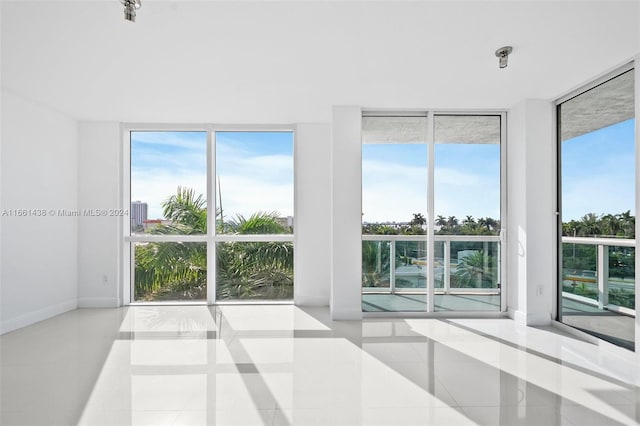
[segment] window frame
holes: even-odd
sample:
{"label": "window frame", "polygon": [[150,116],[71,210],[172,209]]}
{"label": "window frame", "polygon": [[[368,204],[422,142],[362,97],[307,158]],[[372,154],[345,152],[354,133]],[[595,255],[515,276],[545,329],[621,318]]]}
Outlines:
{"label": "window frame", "polygon": [[425,201],[427,208],[427,231],[423,238],[417,235],[415,239],[424,239],[427,243],[427,264],[431,265],[427,280],[426,296],[427,300],[427,310],[418,312],[367,312],[363,311],[363,316],[368,317],[408,315],[417,316],[446,316],[452,313],[447,311],[438,311],[434,310],[435,284],[435,279],[433,271],[434,257],[434,248],[437,241],[434,230],[435,198],[435,117],[440,115],[481,116],[500,116],[500,231],[498,237],[493,237],[499,241],[500,263],[499,273],[500,295],[500,309],[494,312],[478,311],[455,311],[455,315],[493,316],[497,315],[502,316],[507,312],[507,305],[509,289],[506,284],[508,259],[507,238],[508,221],[507,200],[508,187],[507,180],[507,111],[489,109],[485,110],[433,109],[409,109],[405,110],[361,109],[362,117],[425,117],[427,128],[427,182],[427,197]]}
{"label": "window frame", "polygon": [[[217,234],[215,225],[216,215],[209,213],[217,210],[216,161],[216,147],[215,138],[216,132],[291,132],[293,139],[292,154],[293,168],[293,214],[295,218],[297,213],[297,167],[296,154],[297,128],[294,124],[272,125],[263,125],[191,124],[168,124],[124,123],[121,127],[121,179],[119,187],[121,192],[119,197],[122,207],[130,211],[131,199],[131,132],[206,132],[207,171],[206,176],[207,189],[205,194],[207,198],[207,233],[202,235],[132,235],[130,215],[120,219],[120,246],[122,250],[118,267],[122,285],[118,288],[122,292],[119,298],[123,305],[192,304],[268,304],[292,304],[296,299],[297,295],[295,259],[296,241],[295,219],[292,234],[275,234],[271,235],[253,234],[242,235],[226,234]],[[216,300],[216,249],[219,242],[242,242],[272,242],[283,241],[293,243],[294,262],[293,300],[262,300],[258,299]],[[133,245],[138,242],[205,242],[207,249],[207,293],[206,300],[191,301],[187,300],[142,302],[134,300],[134,279],[135,269],[133,252]]]}
{"label": "window frame", "polygon": [[[556,227],[556,255],[554,259],[556,271],[553,310],[553,318],[560,324],[573,330],[577,330],[563,321],[563,291],[562,287],[563,279],[563,241],[562,229],[563,221],[562,214],[563,210],[562,197],[562,159],[561,110],[562,104],[586,93],[593,89],[619,77],[630,71],[634,72],[635,85],[639,85],[640,79],[639,71],[635,65],[635,61],[630,61],[622,65],[610,70],[587,83],[580,86],[557,98],[553,103],[553,121],[556,149],[556,192],[555,196],[556,202],[556,214],[557,220]],[[638,198],[638,191],[639,187],[637,183],[640,176],[637,159],[640,154],[638,144],[638,135],[636,131],[635,147],[636,153],[636,180],[634,181],[636,197],[635,203],[636,208],[640,202]],[[610,305],[613,311],[623,314],[631,315],[631,310]],[[637,107],[639,100],[635,99],[636,110],[634,119],[638,122],[638,111]],[[636,279],[636,296],[640,288],[640,282]],[[636,308],[634,314],[637,318],[638,307],[640,303],[636,301]],[[636,329],[639,322],[636,318]],[[636,349],[639,344],[636,340]],[[637,95],[637,89],[633,96]],[[639,260],[635,260],[638,266]],[[598,257],[597,262],[601,262]],[[634,247],[638,248],[636,243]]]}

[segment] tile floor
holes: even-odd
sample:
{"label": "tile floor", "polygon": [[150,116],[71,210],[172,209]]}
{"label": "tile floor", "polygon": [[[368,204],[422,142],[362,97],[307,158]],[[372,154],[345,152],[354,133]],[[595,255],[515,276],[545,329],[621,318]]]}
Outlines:
{"label": "tile floor", "polygon": [[592,344],[548,329],[523,327],[508,319],[371,319],[349,322],[330,322],[326,308],[301,308],[293,306],[142,306],[118,309],[80,309],[1,336],[1,425],[395,425],[640,425],[640,364],[635,353]]}

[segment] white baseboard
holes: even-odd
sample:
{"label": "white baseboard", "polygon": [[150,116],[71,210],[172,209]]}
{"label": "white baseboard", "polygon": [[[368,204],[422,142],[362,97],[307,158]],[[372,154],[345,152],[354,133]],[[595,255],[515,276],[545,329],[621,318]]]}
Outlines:
{"label": "white baseboard", "polygon": [[330,308],[331,319],[336,321],[345,320],[362,320],[363,314],[361,310],[338,310]]}
{"label": "white baseboard", "polygon": [[23,314],[17,317],[8,319],[0,322],[0,334],[4,334],[33,324],[50,318],[78,308],[78,299],[75,298],[28,313]]}
{"label": "white baseboard", "polygon": [[526,325],[526,314],[519,310],[510,309],[510,307],[507,311],[507,313],[508,317],[512,319],[516,322],[523,325]]}
{"label": "white baseboard", "polygon": [[78,308],[115,308],[119,307],[119,302],[117,298],[113,298],[105,297],[101,298],[97,297],[87,297],[83,298],[78,298]]}
{"label": "white baseboard", "polygon": [[518,310],[508,309],[507,314],[512,319],[516,322],[523,325],[530,326],[546,326],[551,325],[552,321],[551,314],[549,313],[526,313],[522,311]]}

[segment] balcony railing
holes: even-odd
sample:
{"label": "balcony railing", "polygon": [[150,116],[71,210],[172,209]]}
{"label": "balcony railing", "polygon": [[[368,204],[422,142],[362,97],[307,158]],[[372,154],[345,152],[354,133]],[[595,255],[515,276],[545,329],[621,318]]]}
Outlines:
{"label": "balcony railing", "polygon": [[429,268],[427,252],[428,247],[426,235],[362,235],[363,247],[363,293],[426,293],[428,274],[434,274],[434,293],[439,294],[498,294],[500,290],[500,236],[438,235],[434,235],[434,266]]}
{"label": "balcony railing", "polygon": [[635,239],[600,238],[582,237],[562,237],[562,245],[563,257],[562,274],[563,298],[607,310],[635,316]]}

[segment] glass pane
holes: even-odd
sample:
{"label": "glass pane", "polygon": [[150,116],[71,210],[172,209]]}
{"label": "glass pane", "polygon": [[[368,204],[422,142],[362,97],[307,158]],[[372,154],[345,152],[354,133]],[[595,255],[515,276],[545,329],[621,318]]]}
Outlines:
{"label": "glass pane", "polygon": [[403,241],[395,241],[395,285],[396,289],[409,291],[410,290],[418,291],[424,293],[427,286],[427,245],[426,241]]}
{"label": "glass pane", "polygon": [[363,291],[373,291],[377,292],[382,291],[390,292],[390,247],[391,245],[389,241],[362,241],[362,281]]}
{"label": "glass pane", "polygon": [[444,249],[448,248],[448,261],[443,259],[441,277],[442,286],[436,289],[434,310],[439,311],[500,311],[500,286],[499,282],[500,266],[500,251],[499,242],[483,241],[452,241],[443,243]]}
{"label": "glass pane", "polygon": [[191,132],[177,131],[155,132],[136,131],[131,133],[131,234],[206,234],[207,203],[206,199],[207,189],[207,132]]}
{"label": "glass pane", "polygon": [[[635,286],[634,244],[635,232],[635,144],[634,77],[632,69],[563,103],[558,107],[561,165],[562,229],[563,240],[562,261],[563,267],[560,318],[565,323],[630,349],[634,348]],[[609,270],[598,270],[603,262]],[[605,256],[602,262],[598,262],[598,256]]]}
{"label": "glass pane", "polygon": [[444,289],[445,283],[445,273],[449,274],[448,273],[450,267],[448,261],[449,257],[449,253],[447,253],[447,257],[445,258],[445,241],[434,241],[434,288],[437,293],[442,293],[437,290]]}
{"label": "glass pane", "polygon": [[394,234],[424,234],[426,222],[427,190],[427,175],[426,170],[427,164],[427,149],[425,144],[408,145],[380,144],[378,145],[363,145],[363,191],[362,195],[363,211],[363,234],[389,235]]}
{"label": "glass pane", "polygon": [[562,271],[563,289],[565,301],[563,303],[566,312],[572,313],[585,311],[590,312],[592,306],[596,306],[599,299],[598,288],[596,274],[598,260],[597,257],[597,246],[587,244],[563,243],[563,266]]}
{"label": "glass pane", "polygon": [[407,235],[426,235],[427,202],[427,118],[423,117],[363,117],[362,174],[362,235],[386,235],[391,237],[382,241],[363,241],[363,296],[362,303],[363,311],[423,311],[427,310],[426,297],[426,241],[407,239]]}
{"label": "glass pane", "polygon": [[133,280],[134,301],[149,301],[206,300],[207,251],[205,242],[138,242],[131,245],[135,268]]}
{"label": "glass pane", "polygon": [[216,172],[217,176],[216,223],[218,233],[231,234],[280,234],[293,232],[293,205],[294,201],[293,164],[293,132],[216,132]]}
{"label": "glass pane", "polygon": [[[498,236],[500,231],[500,190],[500,162],[501,116],[437,115],[434,119],[435,132],[434,185],[435,214],[434,227],[436,237],[434,271],[435,291],[434,310],[469,311],[500,310],[500,253],[498,241],[482,240],[479,236]],[[467,239],[447,237],[450,235],[471,236]]]}
{"label": "glass pane", "polygon": [[608,288],[608,304],[615,305],[629,309],[635,310],[635,247],[617,247],[613,246],[609,248],[609,265]]}
{"label": "glass pane", "polygon": [[216,260],[217,264],[216,285],[216,300],[289,300],[293,298],[293,244],[289,242],[223,242],[217,244]]}

